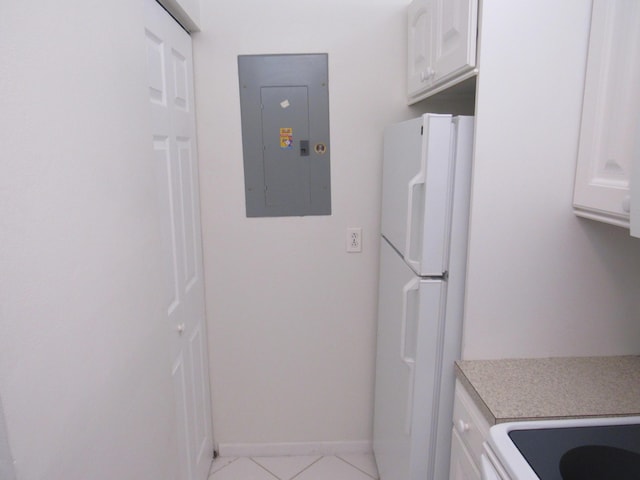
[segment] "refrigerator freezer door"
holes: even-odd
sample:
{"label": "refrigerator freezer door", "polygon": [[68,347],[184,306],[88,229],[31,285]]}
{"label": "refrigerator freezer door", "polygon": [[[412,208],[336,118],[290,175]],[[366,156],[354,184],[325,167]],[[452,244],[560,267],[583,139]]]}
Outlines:
{"label": "refrigerator freezer door", "polygon": [[[438,404],[441,366],[440,361],[444,319],[446,283],[440,280],[427,280],[418,278],[384,239],[381,242],[381,252],[376,370],[374,427],[374,451],[381,480],[421,480],[433,478],[436,432],[438,420]],[[446,428],[450,425],[451,417],[446,420]]]}
{"label": "refrigerator freezer door", "polygon": [[425,114],[423,117],[389,126],[385,131],[383,168],[382,233],[401,254],[414,271],[422,276],[440,276],[447,270],[455,155],[455,125],[450,115]]}

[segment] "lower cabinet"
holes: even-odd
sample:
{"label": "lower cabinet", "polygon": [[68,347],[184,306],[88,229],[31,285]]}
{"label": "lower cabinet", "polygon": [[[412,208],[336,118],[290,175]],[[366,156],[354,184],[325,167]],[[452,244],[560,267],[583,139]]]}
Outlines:
{"label": "lower cabinet", "polygon": [[483,451],[483,444],[488,436],[490,425],[475,404],[461,383],[456,381],[454,405],[452,442],[451,449],[450,480],[481,480],[481,473],[481,455]]}
{"label": "lower cabinet", "polygon": [[481,475],[478,468],[457,432],[454,427],[452,437],[451,457],[450,470],[450,480],[481,480]]}

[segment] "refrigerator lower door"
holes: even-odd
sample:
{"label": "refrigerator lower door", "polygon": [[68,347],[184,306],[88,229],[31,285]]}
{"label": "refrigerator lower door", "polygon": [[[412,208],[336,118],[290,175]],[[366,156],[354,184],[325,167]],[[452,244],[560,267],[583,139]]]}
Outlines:
{"label": "refrigerator lower door", "polygon": [[[433,474],[438,422],[438,406],[440,378],[442,369],[441,361],[446,283],[441,280],[426,280],[416,276],[384,239],[381,243],[381,254],[376,369],[374,427],[374,451],[381,480],[433,480]],[[446,428],[450,427],[451,417],[446,422]]]}

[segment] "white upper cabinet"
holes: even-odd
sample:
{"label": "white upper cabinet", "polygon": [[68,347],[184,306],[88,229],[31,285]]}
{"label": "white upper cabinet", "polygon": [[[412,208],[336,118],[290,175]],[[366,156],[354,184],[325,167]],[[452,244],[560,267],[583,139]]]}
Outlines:
{"label": "white upper cabinet", "polygon": [[476,51],[478,7],[478,0],[413,0],[408,9],[408,90],[409,104],[414,103],[449,87],[476,74]]}
{"label": "white upper cabinet", "polygon": [[631,178],[634,162],[639,162],[640,95],[640,3],[636,0],[594,0],[593,5],[580,138],[574,196],[574,208],[577,215],[629,228],[631,204]]}
{"label": "white upper cabinet", "polygon": [[[631,199],[631,213],[630,211],[631,219],[631,235],[640,238],[640,195],[636,194]],[[636,149],[632,169],[632,185],[640,185],[640,121],[638,121],[636,137]]]}
{"label": "white upper cabinet", "polygon": [[431,49],[435,38],[433,26],[433,21],[435,6],[435,0],[415,0],[409,5],[408,12],[408,93],[409,97],[416,95],[425,89],[432,79],[434,73]]}

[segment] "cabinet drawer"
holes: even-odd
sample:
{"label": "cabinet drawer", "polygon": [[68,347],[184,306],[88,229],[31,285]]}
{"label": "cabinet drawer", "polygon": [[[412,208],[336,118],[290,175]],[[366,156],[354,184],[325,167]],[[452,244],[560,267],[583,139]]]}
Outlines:
{"label": "cabinet drawer", "polygon": [[472,399],[460,382],[456,380],[453,421],[453,427],[462,441],[468,449],[474,461],[479,469],[480,456],[483,450],[482,444],[488,436],[490,426],[474,403]]}

